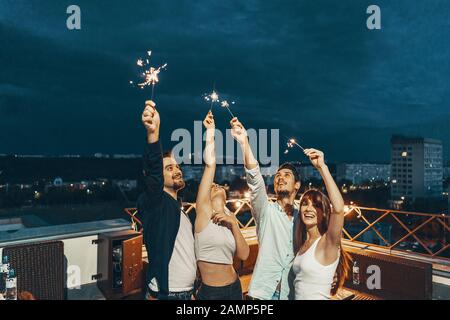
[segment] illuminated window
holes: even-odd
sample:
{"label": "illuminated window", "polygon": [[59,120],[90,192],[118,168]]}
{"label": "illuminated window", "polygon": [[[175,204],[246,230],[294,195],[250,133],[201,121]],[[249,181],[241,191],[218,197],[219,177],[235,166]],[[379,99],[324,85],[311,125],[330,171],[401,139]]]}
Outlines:
{"label": "illuminated window", "polygon": [[403,156],[401,157],[407,157],[408,156],[408,152],[404,151],[404,153],[403,151],[401,155]]}

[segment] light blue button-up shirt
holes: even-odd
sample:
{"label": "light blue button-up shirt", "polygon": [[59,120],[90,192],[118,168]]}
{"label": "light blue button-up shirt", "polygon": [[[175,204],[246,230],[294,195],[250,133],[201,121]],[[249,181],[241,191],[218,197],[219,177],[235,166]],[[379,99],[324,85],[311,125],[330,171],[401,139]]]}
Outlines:
{"label": "light blue button-up shirt", "polygon": [[259,247],[258,257],[255,265],[248,293],[251,297],[263,300],[269,300],[273,297],[279,283],[281,280],[280,295],[280,300],[287,300],[289,295],[289,290],[288,275],[291,268],[293,260],[295,256],[293,252],[293,234],[294,218],[290,219],[281,207],[277,203],[273,203],[268,199],[263,178],[260,172],[260,167],[249,170],[246,170],[247,181],[251,194],[252,214],[255,221]]}

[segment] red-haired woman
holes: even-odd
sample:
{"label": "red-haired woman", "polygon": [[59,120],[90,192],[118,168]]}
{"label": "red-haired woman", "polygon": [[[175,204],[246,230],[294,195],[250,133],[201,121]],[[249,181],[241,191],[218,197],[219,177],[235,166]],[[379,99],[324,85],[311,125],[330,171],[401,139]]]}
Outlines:
{"label": "red-haired woman", "polygon": [[[343,284],[349,272],[349,256],[343,249],[341,243],[341,235],[344,222],[344,200],[325,163],[323,152],[315,149],[305,149],[305,153],[309,158],[313,165],[320,173],[324,182],[329,198],[321,192],[314,189],[306,191],[300,199],[299,221],[296,225],[294,247],[296,255],[293,264],[295,296],[295,300],[319,300],[330,299]],[[337,285],[332,289],[335,273],[337,277]]]}

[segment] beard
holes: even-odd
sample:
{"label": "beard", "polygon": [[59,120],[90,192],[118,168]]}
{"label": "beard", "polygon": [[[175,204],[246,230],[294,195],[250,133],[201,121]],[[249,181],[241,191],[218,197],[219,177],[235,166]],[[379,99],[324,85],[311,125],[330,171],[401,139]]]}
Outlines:
{"label": "beard", "polygon": [[277,185],[275,189],[275,192],[277,196],[282,198],[290,196],[291,192],[287,186],[285,185],[287,184],[282,184],[284,185]]}
{"label": "beard", "polygon": [[276,192],[277,198],[283,198],[290,197],[291,193],[289,190],[283,189],[285,190],[281,190]]}
{"label": "beard", "polygon": [[174,190],[177,191],[178,191],[184,188],[185,186],[185,182],[182,178],[180,179],[174,180],[173,187]]}

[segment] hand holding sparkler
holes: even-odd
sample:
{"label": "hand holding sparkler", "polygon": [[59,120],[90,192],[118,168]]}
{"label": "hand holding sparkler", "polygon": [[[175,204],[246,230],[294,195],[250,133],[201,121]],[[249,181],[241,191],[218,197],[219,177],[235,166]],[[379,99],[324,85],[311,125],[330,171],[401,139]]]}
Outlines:
{"label": "hand holding sparkler", "polygon": [[323,152],[319,150],[311,148],[304,150],[305,155],[309,158],[312,164],[315,168],[319,170],[324,168],[326,166]]}
{"label": "hand holding sparkler", "polygon": [[160,117],[158,112],[156,109],[156,105],[153,101],[149,100],[145,102],[145,108],[142,114],[142,122],[147,131],[147,137],[148,143],[153,143],[158,141],[159,139]]}
{"label": "hand holding sparkler", "polygon": [[206,144],[204,152],[204,160],[206,165],[209,166],[213,166],[216,164],[214,136],[215,136],[215,124],[213,115],[211,111],[209,111],[203,122],[204,125],[206,129]]}
{"label": "hand holding sparkler", "polygon": [[247,133],[244,127],[240,121],[239,122],[238,118],[234,117],[230,122],[231,128],[232,128],[231,133],[232,136],[241,146],[247,142],[248,142],[248,138]]}
{"label": "hand holding sparkler", "polygon": [[215,123],[214,118],[212,111],[209,111],[203,122],[204,125],[207,130],[213,129],[214,131],[215,127]]}
{"label": "hand holding sparkler", "polygon": [[258,163],[253,153],[248,139],[248,135],[246,130],[240,121],[235,117],[229,122],[232,128],[231,133],[232,136],[240,145],[244,159],[244,165],[247,170],[251,170],[257,167]]}

